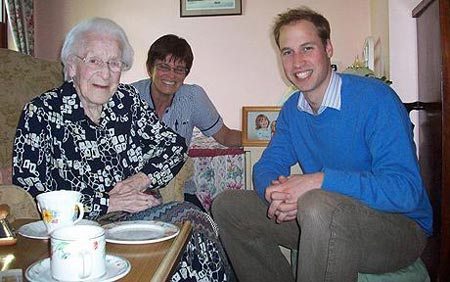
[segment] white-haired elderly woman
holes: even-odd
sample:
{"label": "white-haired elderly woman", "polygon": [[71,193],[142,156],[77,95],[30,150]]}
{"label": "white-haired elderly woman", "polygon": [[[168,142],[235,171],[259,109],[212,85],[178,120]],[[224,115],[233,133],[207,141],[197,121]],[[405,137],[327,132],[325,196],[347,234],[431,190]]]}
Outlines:
{"label": "white-haired elderly woman", "polygon": [[111,20],[100,18],[93,18],[77,24],[67,35],[61,53],[61,59],[64,65],[65,82],[59,87],[49,90],[25,105],[16,133],[13,156],[13,182],[27,191],[34,197],[45,192],[64,189],[80,191],[83,195],[82,201],[85,208],[85,218],[93,220],[133,220],[140,219],[165,221],[174,223],[189,219],[193,224],[195,232],[171,281],[229,281],[229,268],[221,246],[218,242],[214,224],[208,215],[201,212],[193,204],[176,202],[165,204],[156,196],[147,191],[165,186],[183,166],[186,155],[186,145],[184,139],[159,121],[156,115],[140,98],[134,87],[119,83],[122,71],[128,70],[132,66],[134,53],[122,28]]}

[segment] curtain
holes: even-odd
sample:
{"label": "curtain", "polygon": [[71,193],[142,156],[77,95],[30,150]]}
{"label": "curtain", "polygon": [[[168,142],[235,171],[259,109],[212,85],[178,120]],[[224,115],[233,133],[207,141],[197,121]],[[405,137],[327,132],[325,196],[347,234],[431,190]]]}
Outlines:
{"label": "curtain", "polygon": [[19,51],[19,52],[30,55],[34,55],[34,29],[33,6],[33,0],[7,0],[6,3],[7,12],[9,17],[9,23],[10,23],[14,41]]}

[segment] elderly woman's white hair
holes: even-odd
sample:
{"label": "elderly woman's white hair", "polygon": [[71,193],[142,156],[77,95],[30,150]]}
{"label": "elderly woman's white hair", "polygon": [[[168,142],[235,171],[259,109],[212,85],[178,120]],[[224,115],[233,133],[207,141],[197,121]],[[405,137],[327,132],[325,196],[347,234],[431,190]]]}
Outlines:
{"label": "elderly woman's white hair", "polygon": [[67,64],[68,60],[71,55],[77,55],[77,51],[83,46],[83,38],[90,33],[96,33],[104,35],[110,35],[118,39],[122,52],[122,60],[125,64],[124,69],[125,71],[131,68],[133,63],[134,51],[129,42],[126,34],[120,26],[113,21],[108,19],[95,17],[82,21],[72,28],[66,36],[61,52],[61,60],[64,66],[64,74],[66,80],[70,79],[67,72]]}

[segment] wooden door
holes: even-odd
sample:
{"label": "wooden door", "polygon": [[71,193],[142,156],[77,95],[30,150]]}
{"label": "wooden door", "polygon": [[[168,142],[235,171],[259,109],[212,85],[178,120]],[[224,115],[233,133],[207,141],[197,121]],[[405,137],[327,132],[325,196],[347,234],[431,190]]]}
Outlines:
{"label": "wooden door", "polygon": [[433,206],[434,216],[434,234],[422,257],[427,265],[432,281],[445,282],[450,281],[450,172],[450,55],[450,0],[424,0],[413,10],[413,17],[417,18],[419,78],[419,100],[420,108],[418,125],[420,134],[419,139],[419,159],[423,180]]}

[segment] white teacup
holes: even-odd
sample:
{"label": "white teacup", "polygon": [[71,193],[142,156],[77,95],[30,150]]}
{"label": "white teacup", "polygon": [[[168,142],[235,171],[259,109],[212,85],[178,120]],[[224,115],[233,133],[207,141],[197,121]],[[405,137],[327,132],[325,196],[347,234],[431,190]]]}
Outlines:
{"label": "white teacup", "polygon": [[96,279],[100,277],[106,273],[105,233],[102,227],[91,225],[77,225],[73,226],[68,226],[56,229],[51,235],[51,249],[50,264],[52,277],[57,280],[68,281],[80,281]]}
{"label": "white teacup", "polygon": [[53,191],[40,194],[36,197],[37,201],[37,207],[41,214],[49,235],[51,233],[56,229],[61,227],[73,225],[78,222],[83,218],[84,212],[83,204],[80,202],[82,194],[77,191],[60,190],[56,191]]}

